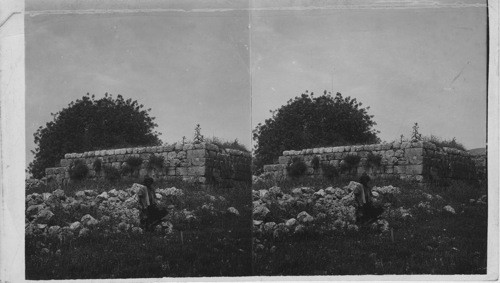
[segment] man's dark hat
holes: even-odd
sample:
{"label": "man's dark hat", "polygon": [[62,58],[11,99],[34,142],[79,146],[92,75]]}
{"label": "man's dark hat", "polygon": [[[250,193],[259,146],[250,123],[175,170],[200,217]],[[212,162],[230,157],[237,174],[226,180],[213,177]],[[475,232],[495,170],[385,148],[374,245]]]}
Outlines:
{"label": "man's dark hat", "polygon": [[365,173],[360,177],[359,182],[364,185],[367,185],[370,180],[371,180],[369,176]]}
{"label": "man's dark hat", "polygon": [[143,183],[145,186],[149,186],[153,184],[154,182],[153,178],[152,178],[148,176],[146,176],[143,181]]}

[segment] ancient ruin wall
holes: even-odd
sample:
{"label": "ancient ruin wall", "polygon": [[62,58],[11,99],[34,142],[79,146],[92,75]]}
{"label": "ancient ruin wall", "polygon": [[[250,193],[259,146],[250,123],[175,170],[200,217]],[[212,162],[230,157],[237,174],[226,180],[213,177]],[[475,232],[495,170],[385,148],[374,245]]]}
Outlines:
{"label": "ancient ruin wall", "polygon": [[[323,164],[328,164],[338,169],[340,175],[358,176],[365,172],[374,177],[387,178],[397,178],[422,182],[428,182],[446,179],[472,179],[476,177],[476,170],[474,164],[468,152],[450,148],[440,148],[429,142],[404,142],[400,143],[391,143],[364,145],[343,146],[284,151],[277,164],[264,166],[264,171],[276,178],[286,178],[288,174],[287,169],[290,163],[297,158],[305,162],[307,168],[305,176],[324,177]],[[339,170],[347,155],[355,155],[360,157],[360,162],[349,170]],[[374,156],[380,156],[380,164],[372,164],[368,158],[370,154]],[[316,156],[321,166],[314,166],[313,160]]]}
{"label": "ancient ruin wall", "polygon": [[[65,154],[65,158],[60,160],[60,167],[46,168],[46,178],[61,183],[70,181],[70,168],[79,160],[85,163],[89,170],[87,178],[96,179],[102,179],[106,178],[104,167],[113,167],[122,173],[124,168],[128,166],[126,161],[131,157],[139,157],[142,161],[141,165],[133,170],[122,174],[124,178],[140,178],[147,175],[162,179],[179,179],[206,184],[226,184],[234,182],[251,182],[251,153],[230,149],[222,149],[216,145],[207,143],[189,144],[178,143],[173,145],[101,150],[78,153]],[[149,167],[149,160],[152,155],[163,156],[163,166]],[[96,171],[94,163],[98,158],[101,162],[101,170]]]}

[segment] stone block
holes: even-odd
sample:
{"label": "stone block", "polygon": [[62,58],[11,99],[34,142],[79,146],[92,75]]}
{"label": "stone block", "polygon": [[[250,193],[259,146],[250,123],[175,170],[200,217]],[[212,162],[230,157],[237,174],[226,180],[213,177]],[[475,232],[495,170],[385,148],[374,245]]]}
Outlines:
{"label": "stone block", "polygon": [[207,149],[208,144],[204,142],[201,143],[193,144],[193,147],[191,148],[196,149]]}
{"label": "stone block", "polygon": [[393,174],[394,172],[394,167],[392,166],[388,166],[385,168],[385,172],[388,174]]}
{"label": "stone block", "polygon": [[61,159],[60,161],[60,165],[61,167],[65,167],[70,166],[71,162],[69,159]]}
{"label": "stone block", "polygon": [[406,174],[406,166],[404,165],[396,165],[398,166],[394,166],[394,173],[397,174]]}
{"label": "stone block", "polygon": [[207,151],[204,149],[190,149],[192,150],[187,150],[187,159],[201,158],[205,158],[207,155]]}
{"label": "stone block", "polygon": [[289,156],[281,156],[278,158],[278,162],[281,164],[288,164],[288,163],[291,159],[291,157]]}
{"label": "stone block", "polygon": [[360,151],[358,152],[358,156],[360,156],[362,158],[367,158],[367,157],[369,153],[368,151]]}
{"label": "stone block", "polygon": [[189,161],[190,165],[197,166],[202,166],[206,164],[206,160],[208,159],[204,158],[194,158],[192,159],[188,159],[188,163]]}
{"label": "stone block", "polygon": [[183,151],[185,151],[189,150],[194,149],[195,145],[188,143],[190,144],[184,144],[183,147]]}
{"label": "stone block", "polygon": [[167,153],[167,159],[172,160],[176,158],[177,158],[177,153],[175,151],[171,151]]}
{"label": "stone block", "polygon": [[414,148],[423,148],[424,144],[424,142],[422,141],[419,141],[415,142],[411,142],[411,147]]}
{"label": "stone block", "polygon": [[394,150],[386,150],[384,155],[387,159],[391,159],[395,154]]}
{"label": "stone block", "polygon": [[180,159],[186,159],[187,155],[185,151],[179,151],[177,154],[177,158]]}
{"label": "stone block", "polygon": [[405,156],[409,163],[412,164],[422,164],[423,160],[423,148],[407,148],[405,151]]}
{"label": "stone block", "polygon": [[176,143],[174,144],[174,148],[177,152],[178,151],[182,150],[184,145],[181,143]]}
{"label": "stone block", "polygon": [[187,174],[190,176],[204,176],[206,172],[206,167],[204,166],[195,166],[191,167],[188,167]]}
{"label": "stone block", "polygon": [[421,175],[423,171],[423,165],[407,165],[406,168],[406,174],[411,175]]}
{"label": "stone block", "polygon": [[188,172],[188,171],[187,167],[176,167],[175,172],[176,170],[176,175],[179,176],[187,176]]}
{"label": "stone block", "polygon": [[392,149],[392,143],[386,143],[382,144],[381,148],[383,149],[381,150],[388,150]]}
{"label": "stone block", "polygon": [[400,149],[399,149],[394,152],[394,156],[398,158],[401,157],[405,156],[404,155],[404,151]]}
{"label": "stone block", "polygon": [[207,150],[216,151],[216,152],[220,151],[219,147],[217,145],[213,144],[206,144],[206,148]]}

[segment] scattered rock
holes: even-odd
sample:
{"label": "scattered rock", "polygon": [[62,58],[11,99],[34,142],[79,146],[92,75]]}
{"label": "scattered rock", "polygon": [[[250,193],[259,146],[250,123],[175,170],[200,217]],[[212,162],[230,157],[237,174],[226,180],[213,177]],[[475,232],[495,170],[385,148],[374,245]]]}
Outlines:
{"label": "scattered rock", "polygon": [[266,206],[262,204],[263,205],[254,206],[253,209],[253,218],[257,220],[263,220],[270,211]]}
{"label": "scattered rock", "polygon": [[451,214],[456,214],[456,212],[454,208],[449,205],[448,205],[444,207],[443,210]]}
{"label": "scattered rock", "polygon": [[276,223],[274,222],[268,222],[263,225],[263,231],[266,233],[272,233],[274,230],[276,226]]}
{"label": "scattered rock", "polygon": [[297,226],[298,221],[294,218],[290,218],[292,219],[288,219],[285,223],[286,226],[290,228],[295,226],[296,224]]}
{"label": "scattered rock", "polygon": [[130,225],[124,222],[120,222],[117,227],[119,231],[124,232],[128,230],[130,226]]}
{"label": "scattered rock", "polygon": [[235,208],[233,207],[229,207],[227,210],[228,213],[234,215],[238,216],[240,215],[239,211]]}
{"label": "scattered rock", "polygon": [[84,237],[89,235],[90,234],[90,230],[87,228],[82,228],[79,233],[79,237]]}
{"label": "scattered rock", "polygon": [[294,230],[295,235],[296,234],[300,234],[306,231],[306,229],[304,225],[300,224],[296,226]]}
{"label": "scattered rock", "polygon": [[77,221],[75,222],[74,222],[71,224],[70,224],[69,228],[73,231],[75,231],[82,227],[81,222]]}
{"label": "scattered rock", "polygon": [[37,204],[39,205],[32,205],[27,208],[26,212],[26,216],[36,216],[39,212],[45,208],[45,205],[41,204]]}
{"label": "scattered rock", "polygon": [[110,197],[109,196],[107,192],[104,192],[100,194],[100,196],[99,194],[97,198],[102,200],[106,200]]}
{"label": "scattered rock", "polygon": [[52,237],[53,237],[57,236],[61,229],[61,227],[56,225],[54,226],[49,227],[48,231],[48,235]]}
{"label": "scattered rock", "polygon": [[309,223],[313,221],[314,219],[313,217],[306,212],[304,210],[297,215],[297,220],[301,223]]}
{"label": "scattered rock", "polygon": [[308,187],[302,187],[301,189],[302,193],[308,194],[312,194],[316,191],[312,188]]}
{"label": "scattered rock", "polygon": [[91,189],[87,190],[84,190],[84,194],[87,196],[92,197],[97,196],[97,192],[93,190],[89,190]]}
{"label": "scattered rock", "polygon": [[268,197],[269,191],[267,190],[259,190],[259,198],[263,199],[264,198]]}
{"label": "scattered rock", "polygon": [[261,220],[253,220],[253,224],[254,226],[258,226],[262,224],[264,222]]}
{"label": "scattered rock", "polygon": [[89,227],[94,226],[98,224],[98,221],[93,217],[89,214],[87,214],[83,216],[80,221],[85,227]]}
{"label": "scattered rock", "polygon": [[61,199],[64,199],[65,198],[65,194],[63,190],[62,189],[58,189],[54,191],[53,194],[55,196]]}
{"label": "scattered rock", "polygon": [[136,194],[143,188],[147,188],[144,185],[136,183],[135,182],[129,190],[131,193]]}
{"label": "scattered rock", "polygon": [[269,189],[269,193],[276,196],[281,195],[282,195],[282,193],[281,188],[277,186],[274,186]]}
{"label": "scattered rock", "polygon": [[313,194],[315,195],[313,196],[320,197],[324,197],[326,194],[325,190],[321,189]]}
{"label": "scattered rock", "polygon": [[143,230],[139,227],[133,227],[131,231],[132,231],[132,233],[137,235],[142,234],[143,234]]}
{"label": "scattered rock", "polygon": [[75,193],[75,198],[80,199],[85,198],[85,193],[83,191],[79,191]]}
{"label": "scattered rock", "polygon": [[41,223],[45,224],[49,222],[52,218],[54,215],[55,214],[51,211],[47,209],[41,209],[43,210],[39,211],[36,217],[36,219],[37,223]]}

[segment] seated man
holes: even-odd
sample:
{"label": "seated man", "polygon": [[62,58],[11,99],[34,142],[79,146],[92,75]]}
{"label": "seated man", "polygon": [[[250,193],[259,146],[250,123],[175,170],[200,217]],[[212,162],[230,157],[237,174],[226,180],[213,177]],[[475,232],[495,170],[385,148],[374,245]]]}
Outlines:
{"label": "seated man", "polygon": [[158,224],[161,220],[167,213],[167,211],[163,209],[160,210],[157,206],[156,194],[154,189],[151,187],[154,181],[150,176],[145,176],[143,183],[144,187],[141,188],[138,193],[140,211],[141,213],[140,218],[141,226],[147,230],[153,230],[154,225]]}
{"label": "seated man", "polygon": [[365,172],[360,178],[359,182],[362,186],[357,186],[354,191],[355,198],[358,205],[357,218],[357,222],[366,223],[372,222],[378,218],[383,212],[383,208],[379,207],[374,207],[372,201],[373,195],[372,197],[371,189],[368,184],[370,180],[370,178]]}

